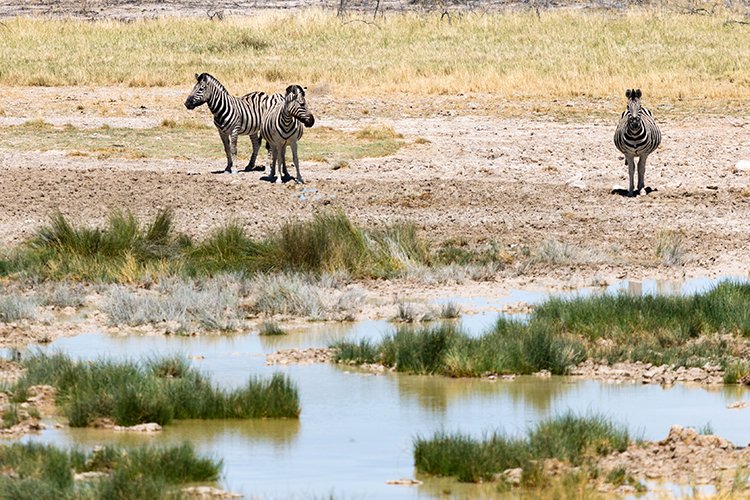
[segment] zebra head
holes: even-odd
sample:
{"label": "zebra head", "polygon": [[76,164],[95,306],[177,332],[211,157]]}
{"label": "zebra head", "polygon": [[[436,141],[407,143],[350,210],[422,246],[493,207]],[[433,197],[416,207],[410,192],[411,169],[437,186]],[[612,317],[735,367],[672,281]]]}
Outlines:
{"label": "zebra head", "polygon": [[305,97],[305,92],[304,88],[298,85],[289,85],[286,90],[285,101],[288,109],[291,114],[308,128],[312,127],[315,123],[315,119],[312,113],[307,109]]}
{"label": "zebra head", "polygon": [[197,81],[191,92],[184,103],[187,109],[191,110],[207,102],[210,95],[209,85],[212,78],[208,73],[203,73],[199,75],[195,73],[195,76]]}
{"label": "zebra head", "polygon": [[642,94],[640,89],[629,89],[625,91],[628,99],[627,109],[626,113],[627,113],[629,127],[634,128],[640,126],[641,121],[640,112],[642,108],[640,100]]}

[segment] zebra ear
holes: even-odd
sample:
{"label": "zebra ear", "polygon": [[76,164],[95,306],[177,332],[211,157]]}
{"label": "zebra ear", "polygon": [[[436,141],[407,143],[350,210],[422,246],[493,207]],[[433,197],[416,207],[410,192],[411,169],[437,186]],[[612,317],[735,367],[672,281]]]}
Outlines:
{"label": "zebra ear", "polygon": [[194,75],[197,81],[201,80],[200,79],[200,75],[196,73]]}
{"label": "zebra ear", "polygon": [[636,98],[641,98],[641,96],[642,94],[640,89],[636,89],[634,93]]}
{"label": "zebra ear", "polygon": [[631,89],[627,89],[625,93],[625,94],[628,99],[630,98],[632,93]]}

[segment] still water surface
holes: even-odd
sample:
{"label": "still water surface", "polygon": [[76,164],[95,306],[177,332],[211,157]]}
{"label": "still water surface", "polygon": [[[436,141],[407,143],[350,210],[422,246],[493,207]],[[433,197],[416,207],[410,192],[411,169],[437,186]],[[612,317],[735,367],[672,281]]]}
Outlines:
{"label": "still water surface", "polygon": [[[188,356],[204,356],[192,363],[225,388],[242,385],[250,375],[269,376],[276,371],[287,373],[299,387],[302,411],[299,420],[227,421],[177,421],[155,437],[91,429],[51,429],[24,439],[66,445],[92,446],[107,442],[134,443],[192,441],[200,452],[224,459],[224,473],[220,486],[255,498],[306,498],[334,496],[338,498],[430,498],[449,488],[459,496],[473,497],[481,494],[477,486],[452,484],[442,480],[428,480],[421,486],[387,486],[386,481],[415,477],[411,446],[415,435],[431,436],[436,430],[459,431],[479,436],[496,431],[519,435],[539,420],[565,411],[602,413],[627,425],[633,434],[651,440],[662,439],[673,424],[700,427],[710,423],[714,432],[744,447],[750,439],[746,410],[728,410],[726,404],[740,400],[750,400],[750,393],[739,387],[704,388],[679,385],[667,389],[649,385],[614,384],[561,377],[519,377],[510,382],[389,374],[374,375],[332,365],[265,366],[265,355],[281,348],[323,346],[336,339],[379,338],[394,327],[381,321],[364,321],[347,325],[313,324],[309,329],[274,338],[253,335],[182,337],[113,336],[95,333],[60,339],[43,349],[65,352],[78,359],[94,359],[101,356],[134,359],[179,353]],[[479,334],[496,320],[498,312],[463,317],[463,327]],[[494,302],[543,301],[549,294],[520,292]],[[693,292],[712,285],[709,280],[669,288],[670,293]],[[656,284],[644,283],[638,293],[657,293]],[[628,288],[627,282],[613,286],[611,291]]]}

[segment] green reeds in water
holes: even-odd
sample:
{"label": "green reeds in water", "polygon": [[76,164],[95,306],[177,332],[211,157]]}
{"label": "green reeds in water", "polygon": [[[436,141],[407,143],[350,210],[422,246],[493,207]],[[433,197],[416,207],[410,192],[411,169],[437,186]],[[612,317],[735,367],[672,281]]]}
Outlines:
{"label": "green reeds in water", "polygon": [[[53,446],[33,443],[0,445],[0,463],[4,464],[0,475],[0,497],[20,499],[77,499],[116,498],[120,499],[171,498],[178,496],[179,486],[199,482],[212,482],[217,480],[222,467],[221,461],[197,456],[192,446],[188,443],[166,447],[143,446],[136,448],[125,448],[108,446],[85,452],[76,449],[62,450]],[[87,481],[73,481],[73,474],[81,472],[101,472],[103,476]]]}
{"label": "green reeds in water", "polygon": [[268,336],[278,336],[287,335],[287,332],[283,329],[276,323],[271,321],[266,321],[261,324],[260,328],[259,335]]}
{"label": "green reeds in water", "polygon": [[[500,318],[493,329],[478,337],[471,337],[449,325],[426,328],[402,327],[379,343],[367,347],[377,352],[367,356],[397,370],[416,373],[434,373],[452,376],[480,376],[493,373],[528,374],[547,369],[553,374],[564,374],[571,367],[588,358],[605,359],[610,362],[629,361],[690,367],[701,367],[708,363],[720,365],[725,371],[725,381],[731,384],[750,372],[749,365],[739,357],[742,345],[750,335],[750,284],[723,282],[706,293],[688,296],[656,296],[606,295],[568,299],[553,298],[535,308],[527,322],[522,322]],[[355,363],[364,358],[357,346],[345,343],[330,346],[338,350],[337,361]]]}
{"label": "green reeds in water", "polygon": [[431,438],[417,437],[414,442],[415,465],[419,471],[440,476],[455,476],[459,481],[474,482],[493,479],[495,475],[511,468],[523,468],[525,480],[537,478],[542,459],[555,458],[576,466],[585,464],[588,459],[627,449],[629,435],[627,429],[601,416],[576,416],[572,412],[540,422],[529,431],[526,437],[516,438],[496,433],[479,440],[460,433],[450,434],[440,431]]}
{"label": "green reeds in water", "polygon": [[186,360],[179,358],[156,359],[142,363],[99,360],[92,362],[73,361],[63,354],[37,354],[24,360],[25,374],[12,389],[15,401],[23,401],[30,385],[47,384],[56,386],[59,402],[72,427],[84,427],[101,418],[109,418],[119,425],[133,425],[141,423],[154,422],[164,425],[176,419],[277,418],[297,418],[300,412],[298,392],[294,384],[285,375],[275,374],[269,379],[251,378],[245,386],[229,392],[213,386],[205,376],[189,366]]}
{"label": "green reeds in water", "polygon": [[330,346],[336,350],[335,361],[351,363],[379,362],[398,371],[422,374],[440,374],[450,376],[478,376],[500,373],[529,374],[545,369],[557,374],[562,374],[571,366],[583,360],[584,350],[580,343],[566,337],[558,338],[543,330],[527,328],[524,324],[500,319],[495,329],[479,337],[474,338],[461,331],[454,324],[446,323],[435,326],[419,328],[401,327],[377,344],[340,342]]}

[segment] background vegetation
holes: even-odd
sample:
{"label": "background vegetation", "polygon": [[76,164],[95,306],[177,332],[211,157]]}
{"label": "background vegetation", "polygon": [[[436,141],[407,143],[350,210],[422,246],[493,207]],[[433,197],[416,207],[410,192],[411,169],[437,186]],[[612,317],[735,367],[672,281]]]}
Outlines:
{"label": "background vegetation", "polygon": [[292,81],[326,86],[338,94],[365,96],[377,92],[407,92],[417,94],[491,93],[507,97],[619,97],[625,87],[644,87],[647,97],[676,101],[688,98],[744,99],[750,84],[750,71],[745,63],[750,57],[750,33],[736,12],[713,7],[710,15],[694,15],[702,10],[682,11],[653,7],[603,10],[562,8],[538,11],[473,12],[447,19],[436,14],[400,13],[377,18],[352,16],[342,18],[329,11],[264,12],[252,17],[227,17],[223,21],[185,18],[142,19],[127,23],[109,20],[91,22],[67,19],[21,18],[5,20],[0,47],[0,85],[66,85],[189,86],[197,70],[212,72],[240,94],[251,90],[281,87]]}

